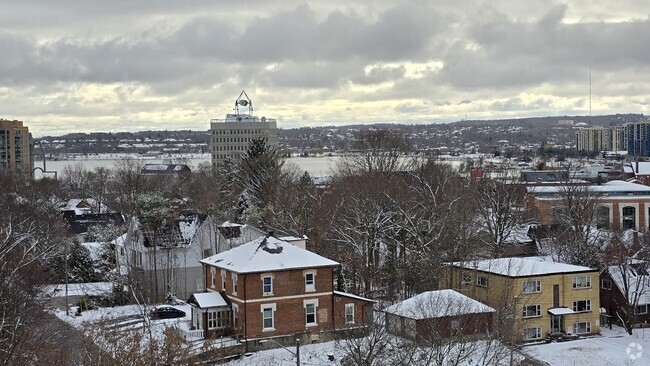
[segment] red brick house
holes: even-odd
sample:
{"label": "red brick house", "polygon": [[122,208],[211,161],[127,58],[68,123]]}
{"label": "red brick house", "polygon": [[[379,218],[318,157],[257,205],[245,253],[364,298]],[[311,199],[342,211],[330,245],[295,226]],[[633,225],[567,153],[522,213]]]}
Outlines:
{"label": "red brick house", "polygon": [[372,300],[334,290],[334,271],[339,264],[296,245],[269,235],[255,239],[232,249],[201,260],[204,270],[207,294],[194,294],[189,301],[192,305],[192,326],[196,329],[203,329],[206,337],[218,333],[231,335],[246,342],[264,338],[290,336],[291,341],[301,337],[309,341],[317,340],[323,332],[364,325],[372,318]]}
{"label": "red brick house", "polygon": [[[601,274],[600,293],[600,301],[601,305],[606,311],[612,322],[618,323],[623,319],[631,318],[635,324],[650,322],[650,276],[649,267],[646,262],[633,259],[629,259],[625,265],[616,265],[610,266],[604,269]],[[627,314],[629,309],[633,309],[634,313]]]}
{"label": "red brick house", "polygon": [[387,332],[422,342],[431,342],[436,340],[453,336],[485,334],[492,330],[494,309],[480,302],[451,289],[425,292],[386,308],[386,324]]}

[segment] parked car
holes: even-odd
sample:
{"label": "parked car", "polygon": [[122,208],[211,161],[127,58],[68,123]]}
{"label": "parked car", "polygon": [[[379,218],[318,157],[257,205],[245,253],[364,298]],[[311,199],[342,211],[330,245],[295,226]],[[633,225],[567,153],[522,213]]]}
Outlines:
{"label": "parked car", "polygon": [[177,318],[186,316],[185,312],[176,308],[169,306],[159,306],[151,309],[150,314],[150,319],[160,319]]}

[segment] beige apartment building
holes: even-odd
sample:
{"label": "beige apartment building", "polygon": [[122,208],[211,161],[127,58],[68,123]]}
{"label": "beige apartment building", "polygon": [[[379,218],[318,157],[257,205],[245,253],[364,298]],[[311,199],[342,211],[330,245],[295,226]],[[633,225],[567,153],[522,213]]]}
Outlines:
{"label": "beige apartment building", "polygon": [[24,178],[31,178],[33,164],[31,157],[31,137],[27,126],[24,126],[22,121],[0,119],[0,171],[16,173]]}
{"label": "beige apartment building", "polygon": [[210,139],[212,167],[215,169],[227,159],[237,160],[247,149],[251,140],[258,138],[265,138],[268,144],[273,148],[277,148],[278,136],[277,123],[276,119],[254,116],[253,111],[252,102],[243,90],[235,104],[236,114],[227,114],[225,119],[211,119],[210,124]]}
{"label": "beige apartment building", "polygon": [[599,271],[590,268],[551,261],[541,257],[525,257],[523,258],[504,258],[452,263],[449,267],[449,273],[444,285],[496,309],[499,320],[515,318],[514,335],[518,341],[535,341],[557,333],[581,335],[600,333]]}

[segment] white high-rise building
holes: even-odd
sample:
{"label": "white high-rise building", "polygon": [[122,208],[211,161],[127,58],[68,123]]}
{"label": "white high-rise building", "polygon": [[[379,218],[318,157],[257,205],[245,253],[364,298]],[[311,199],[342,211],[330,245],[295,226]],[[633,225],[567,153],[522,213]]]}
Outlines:
{"label": "white high-rise building", "polygon": [[252,101],[243,90],[235,102],[235,114],[227,114],[225,119],[210,119],[210,142],[212,159],[212,166],[214,170],[228,158],[235,160],[239,158],[247,149],[251,140],[261,137],[266,139],[268,145],[273,148],[277,148],[278,135],[276,119],[272,119],[253,115],[253,108]]}

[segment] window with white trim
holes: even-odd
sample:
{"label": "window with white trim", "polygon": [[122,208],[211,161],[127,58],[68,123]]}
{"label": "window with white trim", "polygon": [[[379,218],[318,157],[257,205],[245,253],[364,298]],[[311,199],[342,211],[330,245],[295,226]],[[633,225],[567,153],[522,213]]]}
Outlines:
{"label": "window with white trim", "polygon": [[533,340],[540,339],[541,337],[542,332],[540,327],[536,327],[534,328],[528,328],[524,329],[524,340]]}
{"label": "window with white trim", "polygon": [[477,283],[476,285],[480,287],[488,287],[488,285],[489,281],[487,276],[481,275],[477,275]]}
{"label": "window with white trim", "polygon": [[528,306],[523,306],[523,311],[522,316],[525,318],[540,317],[541,315],[541,305],[526,305]]}
{"label": "window with white trim", "polygon": [[591,311],[591,301],[589,300],[579,300],[577,301],[573,301],[573,311],[578,312],[587,312]]}
{"label": "window with white trim", "polygon": [[573,333],[576,334],[586,334],[591,333],[591,322],[582,322],[578,323],[574,323],[573,328]]}
{"label": "window with white trim", "polygon": [[209,312],[207,313],[208,323],[208,329],[215,329],[217,326],[217,312]]}
{"label": "window with white trim", "polygon": [[263,295],[272,295],[273,293],[273,284],[272,277],[270,276],[264,276],[263,279]]}
{"label": "window with white trim", "polygon": [[578,276],[573,278],[573,288],[576,289],[591,288],[591,276]]}
{"label": "window with white trim", "polygon": [[238,314],[239,316],[238,305],[236,304],[232,304],[233,318],[235,328],[236,327],[238,326]]}
{"label": "window with white trim", "polygon": [[216,285],[216,268],[212,267],[210,268],[211,276],[211,287],[213,287],[213,289]]}
{"label": "window with white trim", "polygon": [[238,277],[236,273],[231,273],[232,283],[232,293],[233,295],[237,295],[237,281]]}
{"label": "window with white trim", "polygon": [[648,312],[648,308],[647,304],[642,304],[644,305],[640,305],[636,306],[635,313],[638,314],[647,314]]}
{"label": "window with white trim", "polygon": [[355,304],[353,303],[347,303],[349,304],[345,304],[345,323],[348,324],[354,324],[355,322]]}
{"label": "window with white trim", "polygon": [[607,279],[602,279],[601,282],[601,288],[604,289],[610,290],[611,288],[611,281]]}
{"label": "window with white trim", "polygon": [[531,281],[527,281],[523,282],[523,287],[522,291],[524,294],[537,293],[541,292],[541,281],[539,280],[529,280]]}
{"label": "window with white trim", "polygon": [[469,273],[463,272],[461,276],[461,284],[471,284],[472,282],[472,275]]}
{"label": "window with white trim", "polygon": [[317,319],[316,317],[318,304],[318,300],[316,299],[314,300],[305,300],[304,299],[303,304],[305,311],[305,320],[306,326],[313,326],[317,325]]}
{"label": "window with white trim", "polygon": [[276,310],[276,303],[270,304],[262,304],[261,306],[263,331],[275,331],[274,324],[275,324],[274,319],[274,314]]}
{"label": "window with white trim", "polygon": [[315,274],[312,272],[309,272],[305,273],[305,291],[315,291]]}

